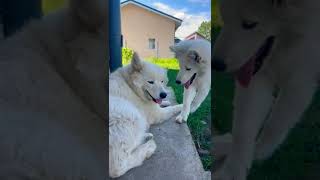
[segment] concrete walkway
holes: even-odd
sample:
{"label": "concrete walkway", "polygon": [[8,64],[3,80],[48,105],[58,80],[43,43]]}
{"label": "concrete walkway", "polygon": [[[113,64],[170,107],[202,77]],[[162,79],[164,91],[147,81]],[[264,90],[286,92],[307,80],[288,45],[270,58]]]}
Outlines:
{"label": "concrete walkway", "polygon": [[211,173],[203,171],[203,167],[198,154],[195,147],[189,130],[186,124],[178,124],[173,120],[169,120],[162,124],[155,126],[151,127],[151,133],[153,133],[157,145],[157,149],[153,156],[150,159],[146,160],[142,166],[132,169],[123,176],[116,180],[211,180]]}

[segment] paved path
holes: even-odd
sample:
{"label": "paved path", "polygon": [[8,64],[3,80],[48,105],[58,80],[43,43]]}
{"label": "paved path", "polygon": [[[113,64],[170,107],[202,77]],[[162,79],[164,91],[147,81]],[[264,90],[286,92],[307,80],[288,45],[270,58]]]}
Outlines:
{"label": "paved path", "polygon": [[151,131],[154,135],[155,140],[157,144],[157,149],[154,155],[150,159],[146,160],[142,166],[133,169],[128,172],[117,180],[207,180],[211,179],[210,172],[205,172],[195,147],[189,130],[186,124],[176,124],[173,120],[169,120],[169,121],[151,128]]}

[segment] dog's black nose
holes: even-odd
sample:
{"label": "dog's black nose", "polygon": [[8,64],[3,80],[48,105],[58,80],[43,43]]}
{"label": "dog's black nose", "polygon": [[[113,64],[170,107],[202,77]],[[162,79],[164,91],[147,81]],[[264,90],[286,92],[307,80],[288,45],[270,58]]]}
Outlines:
{"label": "dog's black nose", "polygon": [[226,69],[226,65],[223,61],[222,59],[215,57],[213,57],[213,62],[212,66],[213,70],[220,71],[225,71]]}
{"label": "dog's black nose", "polygon": [[180,80],[176,80],[176,82],[177,84],[181,84],[181,81]]}
{"label": "dog's black nose", "polygon": [[162,98],[163,99],[167,97],[167,93],[163,92],[160,93],[160,98]]}

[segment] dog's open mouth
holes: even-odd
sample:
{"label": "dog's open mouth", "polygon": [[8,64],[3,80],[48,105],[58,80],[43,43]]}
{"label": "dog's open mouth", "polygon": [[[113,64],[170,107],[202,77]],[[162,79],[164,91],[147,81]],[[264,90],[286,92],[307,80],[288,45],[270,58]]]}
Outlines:
{"label": "dog's open mouth", "polygon": [[269,54],[274,43],[275,36],[269,36],[258,50],[236,73],[236,78],[240,85],[244,87],[248,87],[250,83],[252,76],[253,76],[259,71],[263,64],[264,60]]}
{"label": "dog's open mouth", "polygon": [[147,91],[146,91],[148,94],[152,99],[155,103],[160,104],[162,103],[162,99],[161,98],[157,99],[156,99]]}
{"label": "dog's open mouth", "polygon": [[198,73],[194,73],[190,79],[185,83],[184,82],[184,86],[187,90],[193,82],[197,74]]}

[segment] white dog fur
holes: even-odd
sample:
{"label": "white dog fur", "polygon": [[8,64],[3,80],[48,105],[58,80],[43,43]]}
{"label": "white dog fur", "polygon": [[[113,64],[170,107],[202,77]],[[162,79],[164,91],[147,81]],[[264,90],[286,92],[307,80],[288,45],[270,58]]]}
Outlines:
{"label": "white dog fur", "polygon": [[121,68],[112,73],[109,78],[109,173],[110,177],[118,177],[124,174],[129,170],[142,164],[145,159],[150,157],[155,151],[156,145],[152,134],[147,132],[150,125],[160,123],[177,115],[182,110],[182,105],[177,105],[161,108],[160,106],[162,98],[159,97],[159,94],[166,91],[166,85],[168,81],[166,73],[166,70],[147,62],[141,61],[135,52],[131,64]]}
{"label": "white dog fur", "polygon": [[53,13],[39,20],[33,20],[22,29],[11,37],[0,42],[0,155],[0,179],[13,179],[17,180],[28,179],[40,179],[44,180],[63,179],[107,179],[108,172],[105,123],[107,103],[105,86],[107,71],[106,53],[107,21],[106,0],[70,0],[68,7]]}
{"label": "white dog fur", "polygon": [[211,86],[211,43],[206,40],[185,40],[169,48],[174,52],[176,57],[179,61],[180,70],[176,78],[176,82],[180,82],[184,86],[183,105],[183,109],[181,113],[175,118],[178,123],[186,122],[191,111],[191,113],[196,111],[207,96],[210,90]]}
{"label": "white dog fur", "polygon": [[[254,159],[265,159],[271,156],[276,149],[286,138],[289,131],[300,119],[304,111],[310,103],[317,86],[317,81],[319,80],[320,52],[318,48],[320,27],[318,21],[320,6],[320,2],[315,0],[308,0],[304,1],[296,0],[222,0],[221,5],[221,12],[224,22],[224,27],[215,44],[213,63],[219,64],[224,63],[227,72],[237,72],[245,66],[249,59],[256,58],[254,55],[269,37],[273,37],[273,45],[263,62],[263,64],[257,73],[245,81],[237,80],[234,101],[234,118],[233,123],[231,149],[222,151],[229,152],[222,168],[213,173],[213,179],[218,180],[245,180],[248,172]],[[275,102],[273,95],[276,86],[280,90]],[[215,152],[221,155],[222,152]]]}

